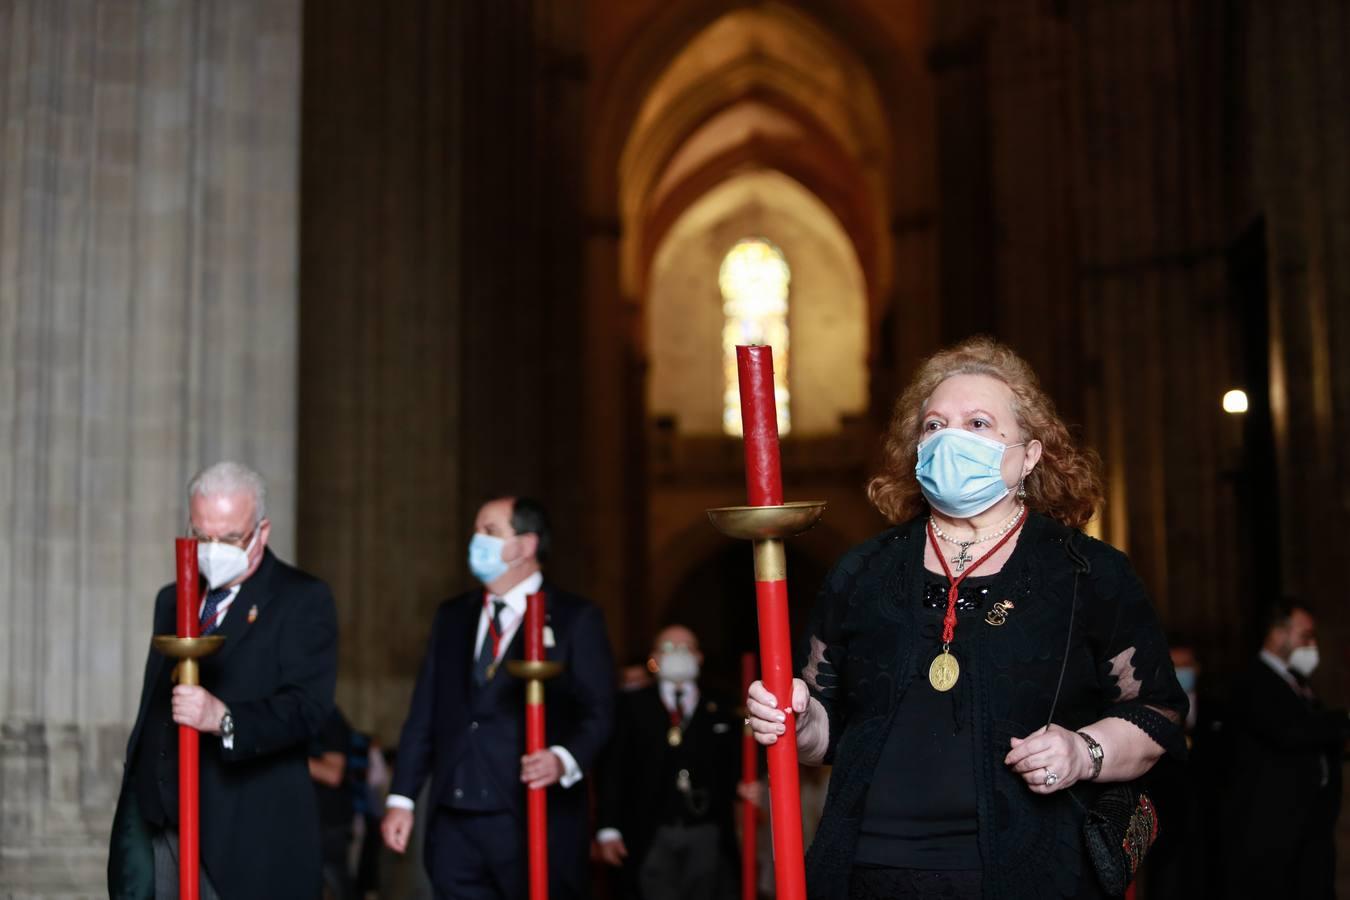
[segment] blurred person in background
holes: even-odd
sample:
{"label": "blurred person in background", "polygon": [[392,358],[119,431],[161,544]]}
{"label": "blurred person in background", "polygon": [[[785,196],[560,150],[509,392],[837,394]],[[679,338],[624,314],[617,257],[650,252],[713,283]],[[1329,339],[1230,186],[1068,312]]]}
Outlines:
{"label": "blurred person in background", "polygon": [[708,693],[698,680],[703,659],[696,634],[682,625],[670,625],[656,634],[649,663],[656,684],[620,695],[616,715],[616,731],[601,778],[597,840],[599,855],[607,865],[619,869],[623,897],[662,900],[696,897],[702,900],[734,896],[738,876],[733,811],[740,766],[741,726],[731,702]]}
{"label": "blurred person in background", "polygon": [[1285,600],[1269,613],[1262,647],[1245,672],[1234,683],[1226,732],[1232,761],[1230,771],[1232,789],[1226,794],[1225,885],[1229,896],[1258,896],[1322,900],[1334,896],[1335,828],[1341,802],[1343,758],[1350,735],[1350,718],[1344,710],[1328,710],[1320,702],[1308,682],[1319,663],[1315,618],[1305,604]]}

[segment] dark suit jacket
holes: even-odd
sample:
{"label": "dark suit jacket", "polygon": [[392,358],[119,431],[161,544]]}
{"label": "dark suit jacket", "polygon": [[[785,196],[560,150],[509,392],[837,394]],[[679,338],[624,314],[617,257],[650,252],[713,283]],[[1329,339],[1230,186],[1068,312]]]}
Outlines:
{"label": "dark suit jacket", "polygon": [[[426,778],[431,777],[430,804],[447,802],[448,780],[461,756],[469,752],[475,642],[483,595],[479,588],[443,602],[436,612],[431,636],[399,742],[391,793],[416,798]],[[613,721],[614,668],[601,610],[585,600],[545,583],[547,621],[556,645],[546,650],[547,659],[562,662],[562,674],[546,683],[546,744],[565,747],[583,771],[588,771],[609,738]],[[589,842],[587,791],[584,782],[565,789],[556,784],[548,793],[551,874],[571,884],[584,874],[584,854]],[[524,723],[524,683],[514,679],[496,693],[497,716]],[[517,781],[504,791],[523,826],[525,816],[525,788]],[[518,629],[503,659],[523,659],[523,628]],[[507,749],[516,760],[524,753],[523,724],[518,730],[520,745]],[[495,678],[511,678],[503,666]]]}
{"label": "dark suit jacket", "polygon": [[[699,821],[718,825],[729,860],[735,862],[734,799],[740,772],[740,749],[742,726],[734,706],[722,698],[702,694],[694,715],[687,721],[680,747],[669,747],[670,716],[655,685],[619,696],[615,738],[607,752],[601,774],[598,828],[615,828],[621,832],[630,858],[625,868],[636,872],[646,855],[655,831],[670,816],[671,790],[680,769],[688,769],[694,789],[707,792],[708,811]],[[685,816],[683,822],[693,824],[693,816]]]}
{"label": "dark suit jacket", "polygon": [[[292,900],[320,895],[319,829],[314,789],[307,766],[308,748],[333,706],[336,673],[337,627],[335,607],[328,585],[284,563],[267,550],[257,571],[242,585],[219,632],[226,637],[221,651],[201,661],[201,684],[228,706],[235,723],[233,749],[225,750],[219,737],[203,733],[200,739],[200,795],[202,863],[223,900]],[[109,892],[115,898],[142,896],[136,861],[145,859],[144,846],[132,846],[126,837],[136,825],[136,795],[130,780],[142,747],[147,715],[156,692],[170,692],[171,661],[152,650],[148,655],[138,716],[128,743],[126,767],[109,861]],[[155,606],[153,634],[172,634],[175,630],[175,586],[170,584],[159,592]]]}
{"label": "dark suit jacket", "polygon": [[[1328,711],[1298,693],[1258,657],[1235,684],[1230,715],[1231,790],[1224,820],[1229,830],[1230,885],[1239,895],[1330,896],[1334,825],[1340,802],[1343,746],[1350,737],[1350,721],[1344,711]],[[1328,784],[1321,784],[1325,772]]]}

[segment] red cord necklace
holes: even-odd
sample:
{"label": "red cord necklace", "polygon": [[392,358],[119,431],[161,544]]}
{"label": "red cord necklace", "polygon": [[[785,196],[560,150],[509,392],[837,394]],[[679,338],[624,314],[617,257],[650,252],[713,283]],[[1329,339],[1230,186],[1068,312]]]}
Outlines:
{"label": "red cord necklace", "polygon": [[960,668],[956,658],[949,652],[957,622],[956,607],[960,584],[984,562],[990,558],[1018,532],[1027,519],[1024,506],[1016,523],[989,551],[964,569],[955,579],[939,546],[931,517],[926,528],[930,543],[949,583],[946,611],[943,622],[943,648],[930,665],[929,678],[930,684],[937,690],[943,692],[950,690],[959,678]]}

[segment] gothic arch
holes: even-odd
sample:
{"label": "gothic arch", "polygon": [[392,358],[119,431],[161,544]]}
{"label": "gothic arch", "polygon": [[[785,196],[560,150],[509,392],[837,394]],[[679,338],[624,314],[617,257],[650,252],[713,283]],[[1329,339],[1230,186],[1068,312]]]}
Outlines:
{"label": "gothic arch", "polygon": [[[827,199],[841,220],[850,222],[860,258],[868,261],[869,296],[880,297],[887,293],[889,268],[884,225],[890,218],[888,178],[891,138],[876,82],[858,56],[811,18],[794,8],[778,2],[734,10],[711,21],[677,52],[651,82],[635,111],[616,163],[621,292],[628,297],[641,297],[646,266],[653,248],[652,221],[657,229],[679,215],[679,201],[693,202],[699,191],[678,185],[656,196],[672,161],[694,144],[702,128],[744,107],[751,98],[778,111],[800,127],[802,140],[784,139],[783,135],[751,128],[736,147],[711,148],[706,159],[684,162],[695,187],[704,187],[738,168],[753,166],[784,170]],[[841,178],[853,182],[846,190],[839,187]]]}

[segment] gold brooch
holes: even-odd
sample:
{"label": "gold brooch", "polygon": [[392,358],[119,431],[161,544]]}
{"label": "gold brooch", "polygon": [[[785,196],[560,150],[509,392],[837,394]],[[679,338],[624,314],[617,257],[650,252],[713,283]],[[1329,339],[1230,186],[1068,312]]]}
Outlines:
{"label": "gold brooch", "polygon": [[993,607],[986,615],[985,620],[989,625],[996,626],[1001,626],[1006,623],[1008,614],[1014,607],[1013,601],[1008,600],[1003,600],[995,603]]}

